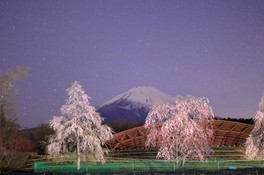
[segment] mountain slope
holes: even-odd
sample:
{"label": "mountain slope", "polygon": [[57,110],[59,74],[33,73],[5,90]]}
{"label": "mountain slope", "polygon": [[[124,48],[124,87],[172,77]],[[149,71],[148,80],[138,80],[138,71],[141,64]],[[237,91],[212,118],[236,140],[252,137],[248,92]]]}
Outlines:
{"label": "mountain slope", "polygon": [[140,121],[144,121],[150,109],[153,105],[158,104],[172,102],[173,98],[162,92],[152,87],[136,87],[138,88],[133,88],[111,99],[102,105],[97,108],[97,110],[101,115],[103,117],[107,120],[125,120]]}

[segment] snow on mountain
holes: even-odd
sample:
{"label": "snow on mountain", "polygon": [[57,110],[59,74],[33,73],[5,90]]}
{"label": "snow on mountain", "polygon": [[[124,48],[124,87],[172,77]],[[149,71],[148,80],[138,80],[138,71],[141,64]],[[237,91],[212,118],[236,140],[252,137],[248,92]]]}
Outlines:
{"label": "snow on mountain", "polygon": [[170,102],[174,99],[173,98],[164,93],[160,91],[155,88],[151,87],[135,87],[137,88],[133,88],[113,98],[105,103],[99,107],[97,108],[99,109],[103,107],[104,106],[109,105],[116,102],[121,100],[125,100],[131,102],[131,105],[126,107],[130,108],[141,108],[143,107],[148,109],[154,105],[154,104],[158,104]]}
{"label": "snow on mountain", "polygon": [[145,118],[150,109],[153,105],[158,104],[172,102],[173,98],[166,94],[152,87],[136,87],[138,88],[133,88],[111,99],[97,108],[97,110],[101,115],[103,117],[107,119],[107,120],[116,119],[138,120],[142,120],[141,121],[145,120]]}

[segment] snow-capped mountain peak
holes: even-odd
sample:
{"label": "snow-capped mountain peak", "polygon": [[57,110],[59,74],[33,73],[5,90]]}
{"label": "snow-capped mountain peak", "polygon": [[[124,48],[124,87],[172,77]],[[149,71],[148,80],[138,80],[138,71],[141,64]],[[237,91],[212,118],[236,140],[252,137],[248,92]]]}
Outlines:
{"label": "snow-capped mountain peak", "polygon": [[[144,120],[149,110],[153,105],[158,104],[172,102],[173,98],[155,88],[151,87],[137,87],[129,90],[111,99],[97,108],[97,111],[106,118],[118,118],[122,117],[125,118],[135,116],[143,119]],[[107,117],[110,116],[112,117]]]}
{"label": "snow-capped mountain peak", "polygon": [[103,106],[111,104],[119,100],[124,100],[132,102],[133,106],[134,107],[138,108],[145,107],[149,108],[156,104],[166,103],[172,101],[172,97],[171,97],[155,88],[151,87],[137,87],[129,90],[113,98],[102,105],[99,108]]}

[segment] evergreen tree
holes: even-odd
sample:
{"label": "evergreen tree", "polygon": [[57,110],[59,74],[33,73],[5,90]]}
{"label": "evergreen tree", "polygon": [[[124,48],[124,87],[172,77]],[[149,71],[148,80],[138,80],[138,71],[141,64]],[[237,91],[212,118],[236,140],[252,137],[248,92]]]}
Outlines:
{"label": "evergreen tree", "polygon": [[55,135],[50,138],[48,148],[48,154],[60,154],[70,152],[76,152],[78,157],[77,164],[78,171],[80,167],[81,156],[82,152],[84,154],[88,153],[94,156],[97,161],[104,162],[104,155],[105,151],[102,147],[103,144],[112,137],[112,132],[109,126],[103,125],[102,124],[103,119],[100,116],[95,110],[95,108],[91,106],[89,101],[90,97],[83,91],[81,86],[76,80],[67,91],[69,97],[65,105],[62,106],[61,110],[62,116],[55,116],[50,122],[50,127],[55,130]]}

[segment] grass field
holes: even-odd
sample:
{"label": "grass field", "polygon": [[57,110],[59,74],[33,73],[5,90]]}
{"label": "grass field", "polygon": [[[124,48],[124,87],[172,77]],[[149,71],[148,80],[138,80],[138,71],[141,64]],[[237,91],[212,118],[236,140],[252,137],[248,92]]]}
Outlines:
{"label": "grass field", "polygon": [[[211,170],[233,169],[258,168],[264,168],[264,160],[258,161],[246,161],[238,160],[234,161],[228,160],[219,160],[203,162],[199,161],[186,161],[182,167],[181,161],[179,164],[175,161],[169,161],[147,160],[140,160],[122,161],[118,161],[114,161],[103,164],[82,164],[80,170],[82,172],[97,173],[101,173],[134,172],[136,171],[141,172],[148,172],[152,171],[157,172],[171,172],[176,171],[180,169],[184,169]],[[40,163],[35,163],[35,172],[76,172],[76,165],[72,164],[53,164],[38,162]]]}
{"label": "grass field", "polygon": [[[189,161],[181,162],[173,161],[155,160],[155,157],[157,150],[137,150],[115,151],[110,152],[109,156],[105,164],[95,163],[83,163],[80,170],[81,172],[98,173],[107,173],[130,172],[170,172],[177,171],[181,169],[189,170],[193,169],[200,170],[213,170],[234,169],[257,168],[264,168],[264,160],[260,160],[250,161],[245,159],[244,148],[240,147],[214,147],[214,155],[205,162],[197,161]],[[61,162],[37,162],[34,166],[35,172],[76,172],[77,166],[73,163],[68,164]]]}

